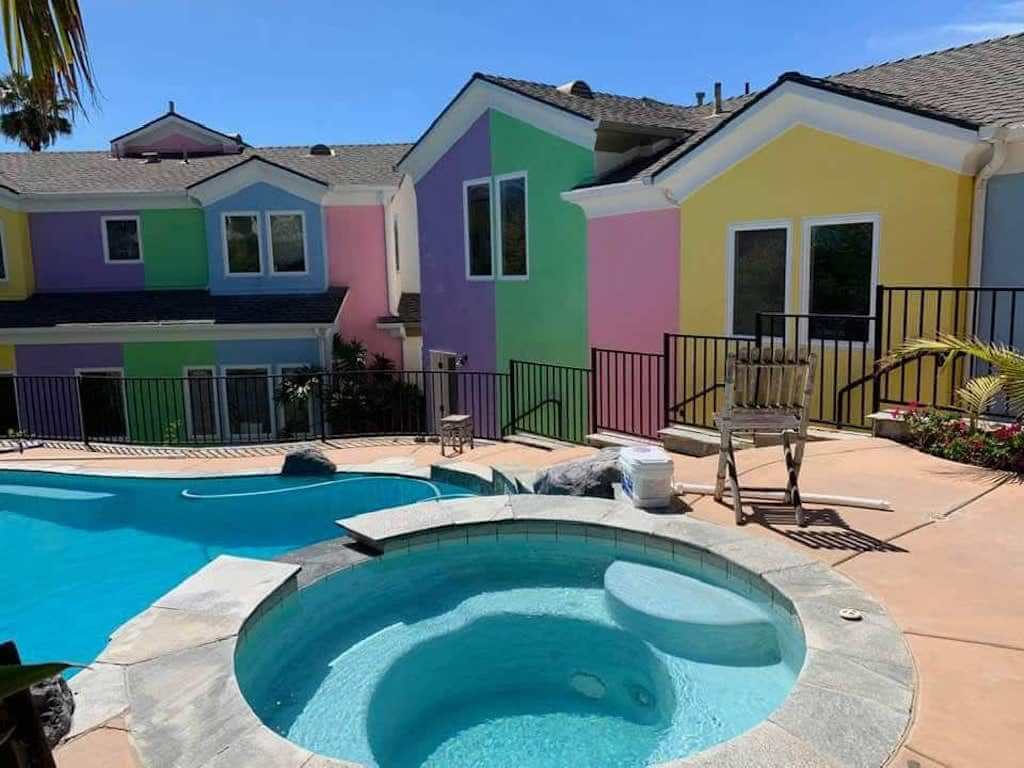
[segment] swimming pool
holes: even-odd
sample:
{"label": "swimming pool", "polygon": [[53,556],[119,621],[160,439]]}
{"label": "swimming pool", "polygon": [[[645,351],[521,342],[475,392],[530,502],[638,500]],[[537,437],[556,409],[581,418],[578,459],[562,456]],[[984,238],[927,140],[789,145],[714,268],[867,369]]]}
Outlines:
{"label": "swimming pool", "polygon": [[[362,513],[442,496],[467,494],[466,489],[454,484],[393,475],[339,474],[329,484],[318,478],[285,478],[278,475],[193,479],[131,478],[0,470],[0,639],[14,639],[25,661],[60,660],[88,663],[100,653],[112,631],[219,554],[267,558],[342,534],[333,521]],[[185,498],[183,490],[201,498]]]}
{"label": "swimming pool", "polygon": [[704,571],[699,557],[688,563],[644,547],[624,551],[613,540],[561,535],[503,534],[501,525],[465,529],[437,545],[393,551],[293,594],[249,625],[236,650],[235,669],[243,695],[266,725],[303,747],[325,755],[384,768],[506,766],[521,768],[578,765],[600,768],[642,766],[678,758],[726,740],[756,725],[779,705],[791,689],[804,660],[803,632],[767,598],[740,594],[737,581]]}

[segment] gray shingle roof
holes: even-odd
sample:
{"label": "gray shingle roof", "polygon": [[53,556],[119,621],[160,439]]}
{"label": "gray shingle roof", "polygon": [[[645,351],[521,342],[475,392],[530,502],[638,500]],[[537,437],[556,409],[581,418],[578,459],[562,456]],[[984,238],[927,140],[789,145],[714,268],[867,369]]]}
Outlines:
{"label": "gray shingle roof", "polygon": [[376,185],[397,184],[401,177],[394,170],[395,164],[410,146],[406,144],[383,144],[379,145],[335,145],[333,156],[310,156],[307,146],[254,148],[236,155],[191,158],[187,165],[176,159],[165,159],[158,163],[148,163],[135,158],[115,159],[107,151],[16,153],[0,153],[0,183],[22,193],[48,194],[81,193],[183,192],[188,186],[257,155],[270,161],[331,184]]}
{"label": "gray shingle roof", "polygon": [[420,324],[421,320],[421,306],[420,293],[410,293],[406,292],[401,294],[396,315],[386,315],[378,318],[378,323],[397,324],[402,323],[410,325]]}
{"label": "gray shingle roof", "polygon": [[135,323],[181,321],[211,321],[217,324],[255,324],[274,323],[311,325],[333,323],[348,289],[338,286],[318,294],[214,295],[202,290],[146,291],[119,291],[103,293],[100,301],[95,293],[37,293],[19,302],[0,302],[0,328],[50,327],[72,323]]}

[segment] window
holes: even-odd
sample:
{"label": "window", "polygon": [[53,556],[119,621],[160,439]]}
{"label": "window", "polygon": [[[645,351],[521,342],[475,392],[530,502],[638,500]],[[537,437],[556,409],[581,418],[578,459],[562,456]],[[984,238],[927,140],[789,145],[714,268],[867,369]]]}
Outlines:
{"label": "window", "polygon": [[397,215],[393,218],[393,231],[394,257],[395,269],[396,273],[400,271],[400,252],[399,229],[399,223]]}
{"label": "window", "polygon": [[[311,384],[315,377],[308,366],[300,365],[280,366],[280,390],[275,399],[278,403],[279,436],[287,438],[308,437],[312,435],[314,388]],[[307,393],[304,400],[300,397],[288,399],[280,397],[286,385],[290,385],[293,392],[304,389]]]}
{"label": "window", "polygon": [[16,382],[13,373],[3,372],[0,375],[0,438],[6,437],[19,429],[19,409],[17,399],[17,391]]}
{"label": "window", "polygon": [[8,278],[8,272],[6,260],[6,244],[5,229],[0,222],[0,282],[5,282]]}
{"label": "window", "polygon": [[261,244],[258,215],[254,213],[224,214],[223,220],[225,257],[228,275],[258,275],[262,273],[261,260]]}
{"label": "window", "polygon": [[[872,311],[873,288],[875,268],[877,221],[873,219],[851,220],[846,218],[827,221],[808,222],[805,235],[807,258],[807,310],[812,314],[851,315],[870,315]],[[864,342],[868,341],[869,323],[867,319],[845,318],[828,319],[812,318],[809,330],[811,339],[821,339]]]}
{"label": "window", "polygon": [[128,263],[137,263],[142,261],[142,254],[139,217],[102,217],[102,231],[105,262],[113,264]]}
{"label": "window", "polygon": [[224,386],[228,428],[232,438],[243,441],[264,439],[270,436],[273,431],[269,369],[264,366],[247,366],[241,367],[225,368]]}
{"label": "window", "polygon": [[484,278],[493,276],[492,246],[491,241],[491,205],[490,180],[484,179],[464,183],[465,244],[468,276],[472,278]]}
{"label": "window", "polygon": [[124,439],[127,434],[127,420],[123,373],[122,369],[80,369],[76,371],[79,387],[79,403],[81,410],[81,423],[87,438],[102,440]]}
{"label": "window", "polygon": [[[731,325],[726,334],[755,336],[757,314],[763,312],[784,312],[786,308],[789,227],[787,223],[734,226],[730,228],[728,279],[731,289],[727,305],[728,311],[727,320]],[[762,330],[767,335],[780,335],[785,332],[780,322],[769,320]]]}
{"label": "window", "polygon": [[190,367],[185,370],[186,380],[186,415],[189,439],[200,441],[216,439],[219,434],[219,423],[214,372],[210,367]]}
{"label": "window", "polygon": [[498,198],[500,230],[500,255],[501,277],[526,277],[528,273],[527,244],[527,212],[526,179],[525,175],[517,175],[498,179]]}
{"label": "window", "polygon": [[305,218],[303,212],[272,212],[267,214],[269,224],[272,273],[290,273],[303,274],[307,272],[305,227]]}

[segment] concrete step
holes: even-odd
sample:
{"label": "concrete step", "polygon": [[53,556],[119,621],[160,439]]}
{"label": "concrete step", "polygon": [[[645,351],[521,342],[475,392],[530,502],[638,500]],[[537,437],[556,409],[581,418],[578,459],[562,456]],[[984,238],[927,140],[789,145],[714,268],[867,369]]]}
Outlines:
{"label": "concrete step", "polygon": [[599,431],[586,436],[586,441],[588,445],[601,448],[610,447],[629,447],[659,445],[657,441],[642,438],[615,432],[607,431]]}
{"label": "concrete step", "polygon": [[504,436],[504,441],[550,451],[574,446],[570,443],[542,436],[530,433],[519,432]]}
{"label": "concrete step", "polygon": [[[719,433],[715,430],[693,427],[673,426],[659,430],[659,435],[666,450],[686,455],[700,457],[716,454],[719,450],[720,442]],[[734,439],[734,446],[738,449],[750,447],[753,442],[743,439]]]}
{"label": "concrete step", "polygon": [[[810,426],[808,430],[808,442],[844,440],[857,440],[872,437],[868,431],[846,430],[824,427]],[[756,447],[776,446],[781,445],[782,441],[781,435],[777,433],[756,433],[753,442]]]}

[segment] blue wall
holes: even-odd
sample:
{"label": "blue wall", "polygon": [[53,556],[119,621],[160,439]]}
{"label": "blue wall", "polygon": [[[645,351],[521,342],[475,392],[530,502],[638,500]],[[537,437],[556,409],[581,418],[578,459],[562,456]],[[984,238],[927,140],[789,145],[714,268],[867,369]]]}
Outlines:
{"label": "blue wall", "polygon": [[[263,182],[250,186],[205,208],[209,261],[209,284],[211,293],[314,293],[326,290],[327,283],[321,211],[320,206]],[[224,241],[222,215],[228,212],[251,212],[259,212],[262,253],[262,274],[258,276],[229,277],[225,274]],[[305,216],[308,273],[304,275],[271,274],[269,234],[265,215],[266,211],[303,211]]]}
{"label": "blue wall", "polygon": [[[1024,173],[994,176],[989,182],[987,201],[981,277],[981,285],[988,287],[1024,287]],[[988,318],[993,309],[992,304],[994,299],[995,326],[995,340],[1011,344],[1019,348],[1024,347],[1024,295],[1018,294],[1015,306],[1011,306],[1011,294],[1003,293],[981,300],[981,317]],[[980,321],[979,335],[987,336],[992,326]],[[1011,329],[1011,310],[1014,318]]]}
{"label": "blue wall", "polygon": [[306,364],[319,367],[320,363],[319,347],[316,339],[252,340],[220,341],[216,343],[216,358],[218,365],[233,365],[268,364],[274,366],[281,364]]}

